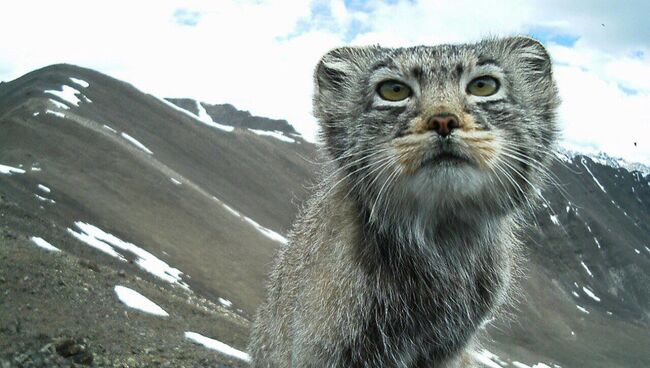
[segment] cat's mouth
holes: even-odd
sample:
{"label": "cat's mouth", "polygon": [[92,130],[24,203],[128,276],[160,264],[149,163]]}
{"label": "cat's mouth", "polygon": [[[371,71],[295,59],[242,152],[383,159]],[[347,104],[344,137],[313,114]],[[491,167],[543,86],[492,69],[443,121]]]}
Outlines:
{"label": "cat's mouth", "polygon": [[422,162],[422,166],[451,166],[466,165],[470,163],[468,159],[453,153],[445,151],[438,154],[427,159]]}

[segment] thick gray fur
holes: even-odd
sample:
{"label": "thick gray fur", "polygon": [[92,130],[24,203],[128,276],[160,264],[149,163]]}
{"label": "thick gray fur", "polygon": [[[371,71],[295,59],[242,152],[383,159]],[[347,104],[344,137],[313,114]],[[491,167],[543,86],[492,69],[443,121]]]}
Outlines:
{"label": "thick gray fur", "polygon": [[[328,161],[313,197],[307,202],[292,231],[290,244],[280,250],[268,287],[268,297],[258,311],[249,348],[254,367],[403,367],[474,367],[471,353],[479,326],[494,315],[499,306],[506,302],[518,261],[518,235],[525,215],[532,209],[545,178],[556,136],[555,112],[559,103],[548,54],[540,43],[525,36],[486,40],[475,44],[423,46],[407,48],[349,47],[332,50],[323,57],[315,72],[314,112],[320,123]],[[405,101],[389,102],[378,96],[377,85],[385,80],[397,80],[409,86],[413,92]],[[451,112],[460,119],[462,125],[446,138],[425,127],[432,115]],[[467,90],[468,81],[488,74],[500,82],[499,93],[488,97],[471,96]],[[442,160],[440,153],[453,154],[458,160]]]}

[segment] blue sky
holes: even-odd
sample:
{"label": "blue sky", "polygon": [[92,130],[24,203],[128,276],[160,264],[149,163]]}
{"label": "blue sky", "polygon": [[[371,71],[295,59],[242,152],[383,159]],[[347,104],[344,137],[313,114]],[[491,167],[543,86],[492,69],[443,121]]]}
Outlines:
{"label": "blue sky", "polygon": [[53,63],[66,62],[92,68],[127,81],[148,92],[161,96],[183,96],[214,103],[228,102],[259,115],[287,119],[309,139],[314,139],[317,126],[311,114],[312,71],[320,56],[331,48],[343,45],[379,44],[394,47],[421,44],[472,42],[487,36],[527,34],[539,39],[546,45],[555,63],[555,73],[563,101],[559,119],[563,129],[563,146],[592,153],[601,150],[613,155],[650,164],[650,31],[646,18],[650,11],[650,1],[640,0],[626,2],[567,0],[441,1],[395,0],[391,1],[325,0],[295,2],[258,0],[186,1],[164,0],[152,2],[81,0],[42,1],[24,0],[0,3],[0,34],[7,35],[0,44],[0,80],[11,80],[34,69]]}

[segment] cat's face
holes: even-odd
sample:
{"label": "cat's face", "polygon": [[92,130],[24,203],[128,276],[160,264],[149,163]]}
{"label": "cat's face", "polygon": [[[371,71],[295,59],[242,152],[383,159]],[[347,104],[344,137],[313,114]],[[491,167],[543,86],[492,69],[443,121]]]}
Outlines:
{"label": "cat's face", "polygon": [[350,184],[352,193],[362,200],[376,216],[389,211],[389,207],[422,206],[429,208],[450,208],[491,206],[502,209],[509,209],[524,202],[544,174],[549,160],[549,152],[556,136],[555,112],[558,100],[548,55],[540,43],[528,38],[517,37],[505,39],[484,41],[478,44],[390,49],[375,47],[336,49],[324,56],[316,70],[315,114],[321,122],[322,134],[328,150],[338,164],[340,176]]}

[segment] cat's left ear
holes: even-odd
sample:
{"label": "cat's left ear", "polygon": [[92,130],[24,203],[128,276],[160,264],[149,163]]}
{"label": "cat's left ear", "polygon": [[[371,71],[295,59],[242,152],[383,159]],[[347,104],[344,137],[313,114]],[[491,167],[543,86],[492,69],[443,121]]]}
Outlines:
{"label": "cat's left ear", "polygon": [[503,39],[502,43],[504,51],[510,56],[514,56],[515,60],[520,67],[534,79],[550,78],[552,73],[551,66],[551,59],[547,50],[539,41],[527,36],[516,36]]}

